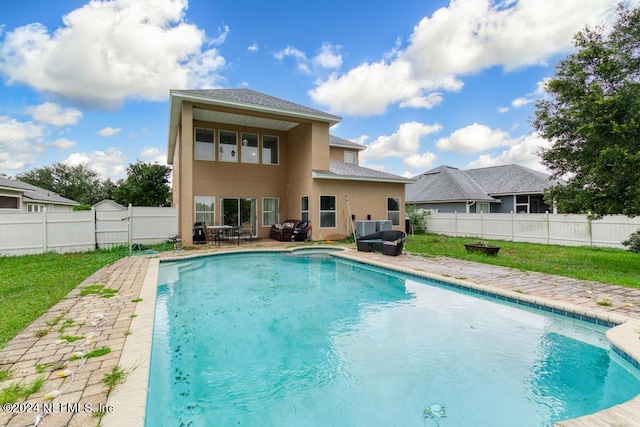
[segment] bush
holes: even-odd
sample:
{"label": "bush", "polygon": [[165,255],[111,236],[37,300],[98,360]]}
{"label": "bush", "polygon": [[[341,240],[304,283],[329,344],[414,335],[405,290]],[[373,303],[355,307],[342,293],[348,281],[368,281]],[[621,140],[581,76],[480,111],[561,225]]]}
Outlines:
{"label": "bush", "polygon": [[415,205],[407,205],[406,208],[406,214],[409,219],[410,229],[408,232],[422,234],[427,232],[426,222],[426,218],[430,212],[426,210],[420,209]]}
{"label": "bush", "polygon": [[638,230],[630,235],[628,239],[622,242],[623,245],[628,248],[629,251],[637,253],[640,253],[640,230]]}
{"label": "bush", "polygon": [[92,206],[87,204],[79,204],[81,205],[77,205],[73,206],[73,211],[91,210],[92,208]]}

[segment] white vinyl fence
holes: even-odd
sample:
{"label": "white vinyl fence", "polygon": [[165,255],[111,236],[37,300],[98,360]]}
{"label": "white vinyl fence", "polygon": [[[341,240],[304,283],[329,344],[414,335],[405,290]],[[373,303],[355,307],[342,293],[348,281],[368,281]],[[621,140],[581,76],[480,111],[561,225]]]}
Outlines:
{"label": "white vinyl fence", "polygon": [[65,252],[80,252],[123,245],[127,246],[133,243],[150,244],[161,243],[177,234],[177,209],[172,207],[130,207],[126,211],[83,211],[27,213],[0,213],[0,255],[17,255],[43,253],[48,251]]}
{"label": "white vinyl fence", "polygon": [[465,236],[483,239],[490,239],[564,245],[571,246],[590,246],[624,248],[621,242],[628,239],[630,234],[640,229],[640,217],[631,218],[621,215],[606,216],[597,220],[592,220],[586,215],[572,214],[568,215],[560,214],[531,214],[485,213],[432,213],[426,217],[427,230],[432,233],[456,236]]}

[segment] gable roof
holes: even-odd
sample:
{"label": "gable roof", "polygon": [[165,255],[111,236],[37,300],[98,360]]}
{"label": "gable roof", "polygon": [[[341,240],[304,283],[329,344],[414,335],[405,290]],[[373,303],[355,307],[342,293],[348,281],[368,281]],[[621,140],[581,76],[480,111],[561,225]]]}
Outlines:
{"label": "gable roof", "polygon": [[332,135],[331,134],[329,142],[330,146],[341,147],[359,150],[365,150],[367,147],[361,144],[359,144],[349,140]]}
{"label": "gable roof", "polygon": [[79,205],[79,203],[73,200],[65,198],[54,192],[24,182],[1,177],[0,178],[0,189],[5,189],[22,192],[22,197],[28,202],[38,202],[51,204],[68,205]]}
{"label": "gable roof", "polygon": [[558,184],[560,181],[550,179],[549,175],[519,165],[512,164],[507,165],[465,170],[461,170],[448,166],[440,166],[417,176],[414,184],[406,185],[406,203],[477,201],[485,201],[494,202],[498,201],[492,196],[519,194],[543,193],[545,188]]}
{"label": "gable roof", "polygon": [[245,88],[237,89],[176,90],[170,90],[170,110],[168,150],[168,163],[172,164],[178,129],[181,119],[182,103],[186,101],[201,104],[220,107],[232,108],[246,113],[223,111],[213,109],[193,108],[193,119],[286,131],[293,129],[302,121],[318,121],[327,123],[332,126],[340,122],[341,118],[332,114],[298,104]]}
{"label": "gable roof", "polygon": [[412,179],[388,173],[351,164],[344,163],[336,160],[330,160],[330,167],[328,171],[324,170],[316,170],[312,171],[312,177],[319,179],[353,180],[360,181],[389,182],[409,184],[414,182]]}

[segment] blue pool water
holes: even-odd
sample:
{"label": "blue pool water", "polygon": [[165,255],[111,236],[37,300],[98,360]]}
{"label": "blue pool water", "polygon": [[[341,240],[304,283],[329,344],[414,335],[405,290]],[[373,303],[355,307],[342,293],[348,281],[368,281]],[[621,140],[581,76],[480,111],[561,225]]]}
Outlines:
{"label": "blue pool water", "polygon": [[595,412],[625,401],[640,393],[640,375],[610,352],[603,327],[500,302],[397,273],[327,256],[298,257],[278,254],[255,253],[226,255],[161,264],[153,340],[146,420],[146,426],[546,426],[557,421]]}

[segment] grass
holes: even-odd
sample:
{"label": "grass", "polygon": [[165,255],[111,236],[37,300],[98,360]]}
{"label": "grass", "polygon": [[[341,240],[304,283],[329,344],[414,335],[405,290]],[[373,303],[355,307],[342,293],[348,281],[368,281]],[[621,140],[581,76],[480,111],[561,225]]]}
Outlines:
{"label": "grass", "polygon": [[82,356],[79,356],[73,355],[67,360],[72,361],[77,360],[83,358],[87,359],[91,358],[98,357],[105,355],[111,352],[111,349],[108,347],[101,347],[93,350],[89,352]]}
{"label": "grass", "polygon": [[[108,265],[127,255],[129,251],[124,251],[120,248],[112,250],[82,253],[64,254],[49,253],[11,257],[0,257],[0,299],[2,306],[0,313],[0,349],[10,340],[36,319],[45,313],[90,275],[104,266]],[[53,326],[61,320],[62,316],[58,319],[51,319],[49,325]]]}
{"label": "grass", "polygon": [[475,252],[467,252],[464,243],[477,243],[479,239],[471,237],[454,237],[430,234],[408,236],[404,250],[415,254],[427,257],[443,256],[529,271],[539,272],[636,288],[640,288],[640,254],[627,251],[622,249],[549,245],[494,240],[486,241],[491,245],[501,247],[497,257]]}
{"label": "grass", "polygon": [[40,376],[32,383],[26,386],[21,384],[17,382],[13,382],[8,386],[0,390],[0,405],[8,403],[13,403],[21,399],[25,398],[34,393],[40,390],[45,381],[44,376]]}

